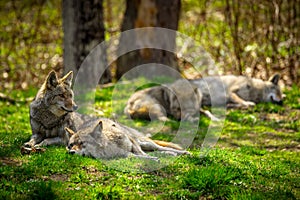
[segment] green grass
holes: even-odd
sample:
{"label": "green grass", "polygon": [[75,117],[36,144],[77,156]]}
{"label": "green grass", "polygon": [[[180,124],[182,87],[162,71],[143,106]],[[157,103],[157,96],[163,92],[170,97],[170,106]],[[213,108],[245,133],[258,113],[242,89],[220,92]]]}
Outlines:
{"label": "green grass", "polygon": [[[9,104],[5,102],[0,102],[0,199],[200,199],[300,199],[300,193],[300,145],[300,112],[299,107],[300,93],[297,87],[285,91],[287,97],[283,107],[271,104],[259,104],[252,109],[244,110],[228,110],[226,119],[217,144],[205,157],[200,157],[201,146],[211,122],[205,117],[201,117],[200,126],[190,147],[191,156],[182,156],[173,160],[162,157],[159,164],[152,161],[142,161],[130,158],[110,161],[97,160],[90,158],[67,154],[65,148],[56,146],[48,147],[45,153],[21,156],[20,148],[23,143],[29,140],[31,133],[29,121],[29,104]],[[177,133],[180,123],[172,120],[163,126],[160,122],[149,122],[141,120],[128,120],[122,113],[127,98],[130,94],[123,84],[116,92],[113,86],[100,89],[96,91],[96,108],[102,111],[104,116],[115,117],[118,121],[152,134],[153,138],[171,141]],[[34,96],[36,89],[24,92],[16,91],[11,95],[20,99]],[[150,169],[158,166],[164,166],[154,171]]]}

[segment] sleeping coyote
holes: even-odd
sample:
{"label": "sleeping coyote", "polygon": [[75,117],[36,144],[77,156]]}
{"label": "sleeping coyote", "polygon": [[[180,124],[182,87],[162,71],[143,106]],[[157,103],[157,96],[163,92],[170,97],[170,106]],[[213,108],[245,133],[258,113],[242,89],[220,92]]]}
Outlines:
{"label": "sleeping coyote", "polygon": [[247,76],[237,76],[231,75],[217,76],[205,77],[200,79],[190,80],[191,83],[196,85],[200,89],[202,93],[202,105],[207,106],[212,106],[210,105],[219,106],[226,105],[229,107],[246,107],[253,106],[257,103],[264,102],[270,102],[282,105],[283,100],[283,96],[280,88],[278,82],[280,78],[280,74],[272,75],[268,81],[264,81],[260,79],[245,77]]}

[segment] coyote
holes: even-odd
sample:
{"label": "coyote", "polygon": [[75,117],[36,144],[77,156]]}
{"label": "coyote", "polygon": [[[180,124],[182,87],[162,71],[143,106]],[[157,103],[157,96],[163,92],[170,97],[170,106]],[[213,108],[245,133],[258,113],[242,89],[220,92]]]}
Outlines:
{"label": "coyote", "polygon": [[25,147],[43,146],[55,144],[67,144],[68,140],[65,133],[64,127],[68,126],[74,129],[76,128],[74,122],[74,117],[72,113],[77,109],[77,105],[75,103],[73,99],[73,93],[71,89],[73,74],[74,73],[70,72],[60,79],[58,79],[56,73],[53,71],[51,71],[33,101],[30,105],[30,122],[32,131],[32,135],[30,141],[24,144]]}
{"label": "coyote", "polygon": [[130,97],[124,110],[124,113],[131,118],[140,118],[145,119],[154,118],[163,121],[168,120],[167,115],[171,115],[178,120],[184,120],[194,121],[198,118],[192,117],[196,114],[202,113],[209,117],[212,121],[218,121],[220,120],[207,110],[202,109],[202,106],[216,106],[239,107],[246,107],[253,106],[257,103],[262,102],[273,102],[281,105],[282,103],[283,95],[278,84],[280,77],[277,73],[267,81],[241,76],[235,76],[231,75],[225,76],[214,76],[191,80],[178,80],[169,85],[161,86],[157,86],[138,91]]}
{"label": "coyote", "polygon": [[179,145],[173,143],[154,140],[144,136],[143,134],[134,129],[118,124],[118,123],[106,118],[101,119],[96,119],[89,123],[89,125],[81,128],[76,132],[66,127],[65,129],[68,133],[70,135],[70,139],[67,148],[68,152],[90,157],[104,159],[110,159],[118,157],[126,157],[131,156],[141,158],[147,158],[156,160],[157,158],[149,155],[144,152],[147,151],[160,151],[174,156],[184,154],[189,154],[188,152],[183,150]]}
{"label": "coyote", "polygon": [[[102,118],[100,123],[96,126],[100,129],[95,129],[93,122],[99,120],[98,118],[82,114],[75,112],[78,107],[73,100],[73,92],[71,88],[73,76],[72,72],[67,73],[63,78],[59,79],[54,71],[51,71],[30,106],[30,119],[32,134],[30,141],[25,143],[21,149],[21,152],[29,153],[39,149],[42,146],[61,144],[66,146],[70,145],[70,139],[71,135],[66,133],[73,133],[72,130],[79,133],[72,136],[72,142],[76,141],[75,138],[80,138],[86,146],[81,152],[94,152],[91,154],[85,153],[88,155],[104,155],[94,157],[105,158],[117,157],[120,155],[125,156],[131,154],[146,156],[142,150],[155,150],[168,152],[175,155],[187,153],[187,151],[181,150],[181,147],[172,143],[152,140],[136,130],[123,125],[106,118]],[[94,137],[93,131],[97,133],[94,141],[88,140],[83,140],[89,136]],[[99,148],[102,144],[105,148]],[[96,149],[102,152],[95,152]],[[90,145],[95,145],[94,147]]]}
{"label": "coyote", "polygon": [[190,80],[191,83],[195,85],[201,90],[202,94],[202,100],[201,102],[203,106],[216,106],[239,107],[248,107],[253,106],[257,103],[264,102],[270,102],[282,105],[283,99],[283,95],[278,84],[280,77],[279,73],[272,76],[268,81],[264,81],[260,79],[245,77],[247,76],[237,76],[231,75],[217,76],[205,77],[200,79]]}
{"label": "coyote", "polygon": [[180,79],[171,84],[164,85],[148,88],[138,91],[131,96],[127,102],[124,112],[128,117],[134,118],[151,119],[151,118],[156,119],[163,121],[169,120],[168,116],[172,116],[177,120],[181,120],[194,121],[198,119],[194,115],[199,114],[201,103],[202,95],[200,89],[192,85],[186,80]]}

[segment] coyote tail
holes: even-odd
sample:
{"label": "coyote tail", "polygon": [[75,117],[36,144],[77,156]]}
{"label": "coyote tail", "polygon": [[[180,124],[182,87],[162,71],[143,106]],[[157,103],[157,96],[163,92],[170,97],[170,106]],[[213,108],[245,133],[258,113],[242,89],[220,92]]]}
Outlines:
{"label": "coyote tail", "polygon": [[167,142],[158,140],[154,140],[152,141],[159,145],[164,147],[168,147],[179,150],[183,150],[183,148],[177,144],[171,142]]}

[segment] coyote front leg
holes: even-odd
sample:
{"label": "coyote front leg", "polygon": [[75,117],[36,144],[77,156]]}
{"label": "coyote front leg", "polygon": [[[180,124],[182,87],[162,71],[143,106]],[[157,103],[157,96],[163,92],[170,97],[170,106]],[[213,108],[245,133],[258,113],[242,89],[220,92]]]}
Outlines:
{"label": "coyote front leg", "polygon": [[[229,104],[229,108],[230,106],[235,107],[246,107],[246,108],[248,107],[255,106],[255,103],[251,101],[246,101],[240,98],[236,93],[232,92],[233,93],[230,93],[229,97],[231,102],[235,103],[233,104]],[[234,105],[235,104],[237,105]]]}

